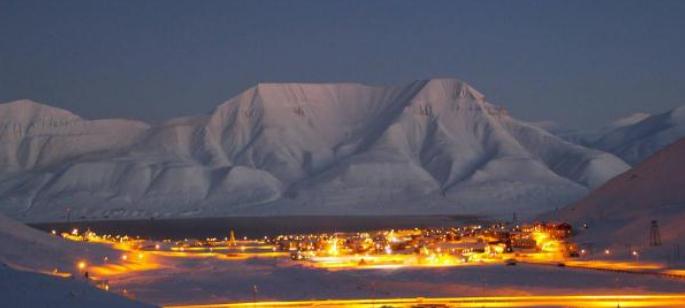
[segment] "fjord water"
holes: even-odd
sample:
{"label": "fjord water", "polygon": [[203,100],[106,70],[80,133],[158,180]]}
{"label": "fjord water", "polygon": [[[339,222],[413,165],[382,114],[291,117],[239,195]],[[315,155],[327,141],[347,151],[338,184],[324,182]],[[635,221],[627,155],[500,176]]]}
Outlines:
{"label": "fjord water", "polygon": [[175,239],[217,237],[222,238],[228,236],[232,229],[238,237],[246,236],[250,238],[283,234],[364,231],[395,228],[434,227],[449,227],[472,223],[485,222],[483,218],[475,216],[448,216],[432,215],[430,216],[287,216],[265,217],[235,217],[146,220],[106,221],[82,221],[34,224],[31,226],[47,232],[54,230],[61,232],[66,232],[74,228],[81,230],[90,230],[99,234],[127,235],[153,239]]}

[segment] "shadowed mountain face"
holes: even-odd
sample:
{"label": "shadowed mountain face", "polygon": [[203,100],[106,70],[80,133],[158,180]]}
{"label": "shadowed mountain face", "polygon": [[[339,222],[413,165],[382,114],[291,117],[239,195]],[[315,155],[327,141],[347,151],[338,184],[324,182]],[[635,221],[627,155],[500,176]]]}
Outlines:
{"label": "shadowed mountain face", "polygon": [[484,96],[465,83],[451,79],[435,79],[394,87],[373,87],[356,84],[260,84],[220,105],[209,115],[179,118],[154,126],[127,120],[84,120],[66,111],[25,101],[0,105],[0,195],[3,199],[2,212],[24,220],[39,221],[84,217],[88,219],[246,215],[346,214],[464,214],[509,215],[515,210],[523,215],[538,213],[576,200],[595,187],[628,168],[624,162],[613,155],[566,142],[540,129],[510,117],[502,108],[486,102]]}
{"label": "shadowed mountain face", "polygon": [[681,139],[646,159],[635,167],[612,179],[578,202],[562,209],[551,217],[579,225],[588,223],[592,228],[587,237],[600,242],[630,243],[646,245],[648,241],[649,229],[652,220],[657,220],[661,230],[662,241],[678,243],[685,239],[685,189],[685,139]]}

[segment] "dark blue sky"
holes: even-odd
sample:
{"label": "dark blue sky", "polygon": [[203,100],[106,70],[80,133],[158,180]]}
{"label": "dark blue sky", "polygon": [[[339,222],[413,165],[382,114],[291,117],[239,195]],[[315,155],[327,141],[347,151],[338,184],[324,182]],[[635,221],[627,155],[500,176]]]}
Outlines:
{"label": "dark blue sky", "polygon": [[576,127],[597,126],[616,117],[636,111],[659,112],[685,103],[685,1],[282,1],[16,1],[0,0],[0,102],[28,98],[68,109],[87,118],[124,117],[155,121],[175,116],[206,112],[244,89],[262,81],[315,82],[353,81],[374,84],[392,84],[433,77],[459,77],[486,94],[491,102],[505,106],[517,117],[529,120],[553,120]]}

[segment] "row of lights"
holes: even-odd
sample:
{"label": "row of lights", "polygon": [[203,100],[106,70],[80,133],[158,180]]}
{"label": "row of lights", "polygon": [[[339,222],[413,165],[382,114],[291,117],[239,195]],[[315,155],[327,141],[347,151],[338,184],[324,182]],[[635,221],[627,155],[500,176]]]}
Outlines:
{"label": "row of lights", "polygon": [[[86,269],[87,265],[87,262],[85,261],[78,261],[77,264],[77,268],[80,270],[82,270]],[[144,254],[139,252],[137,255],[138,260],[142,260],[144,258]],[[121,254],[121,260],[126,261],[128,260],[128,256],[127,254],[123,254],[122,256]],[[106,256],[103,258],[104,262],[108,262],[109,260],[110,259]]]}
{"label": "row of lights", "polygon": [[[633,250],[632,252],[631,250],[631,255],[635,257],[637,257],[639,256],[639,252],[637,250]],[[611,250],[609,249],[605,249],[604,252],[605,255],[611,255]],[[585,249],[581,249],[580,253],[583,255],[585,255],[587,252],[587,250]]]}

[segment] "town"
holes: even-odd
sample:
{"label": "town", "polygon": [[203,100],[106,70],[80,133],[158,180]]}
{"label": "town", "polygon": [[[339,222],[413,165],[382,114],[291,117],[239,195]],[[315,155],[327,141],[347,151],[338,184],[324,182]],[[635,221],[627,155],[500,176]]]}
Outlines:
{"label": "town", "polygon": [[[104,246],[114,253],[97,257],[93,254],[79,256],[71,268],[56,268],[43,274],[79,279],[108,292],[135,299],[140,295],[148,298],[151,294],[130,281],[140,281],[143,286],[168,276],[187,275],[199,269],[212,271],[220,269],[225,276],[244,266],[291,271],[313,276],[328,272],[343,276],[352,275],[374,276],[379,273],[395,274],[410,271],[460,272],[472,269],[490,271],[500,266],[527,272],[533,271],[578,273],[582,271],[644,274],[678,280],[685,279],[685,270],[647,258],[640,259],[641,253],[636,247],[630,251],[620,251],[615,248],[575,243],[574,239],[581,230],[575,230],[567,223],[536,222],[524,224],[506,223],[471,224],[449,227],[423,227],[346,232],[291,234],[255,237],[237,236],[237,232],[228,227],[224,237],[168,239],[156,239],[125,235],[98,234],[89,229],[51,230],[53,236],[95,247]],[[528,298],[507,298],[513,302],[521,301],[521,305],[536,305],[551,301],[567,300],[568,305],[584,305],[588,303],[630,301],[682,303],[685,299],[667,294],[662,298],[650,295],[632,299],[608,297]],[[326,305],[333,307],[373,307],[377,301],[362,298],[350,301],[325,301]],[[395,307],[403,307],[417,302],[417,298],[395,298],[385,295],[383,300]],[[448,304],[457,304],[466,299],[448,297],[441,299]],[[253,302],[257,300],[259,289],[258,284],[253,284]],[[497,298],[485,297],[481,299],[467,299],[488,302]],[[316,305],[321,303],[313,301],[299,304]],[[185,308],[173,299],[168,302]],[[374,291],[377,287],[375,283],[368,287]],[[292,303],[277,302],[286,306]],[[262,306],[275,303],[267,301]],[[165,297],[170,295],[151,295]]]}
{"label": "town", "polygon": [[[233,229],[223,238],[190,239],[153,241],[124,235],[98,235],[90,230],[80,233],[77,228],[66,232],[51,231],[55,235],[60,234],[64,239],[106,244],[123,251],[120,262],[142,262],[144,258],[150,262],[153,256],[176,257],[215,257],[227,260],[255,258],[274,258],[289,259],[302,265],[333,270],[368,269],[377,268],[463,266],[498,263],[514,266],[519,262],[548,263],[563,267],[568,260],[579,259],[591,253],[572,242],[573,228],[566,223],[538,223],[518,225],[497,223],[488,225],[472,225],[444,228],[424,228],[380,230],[365,232],[346,232],[265,236],[259,239],[237,238]],[[97,262],[83,260],[93,267],[91,273],[111,273],[101,269],[112,266],[112,260]]]}

